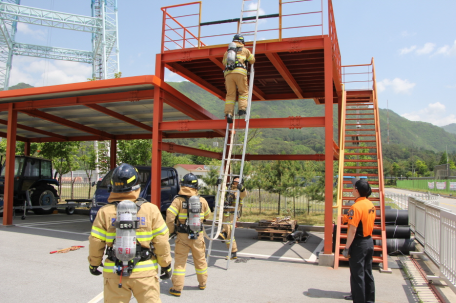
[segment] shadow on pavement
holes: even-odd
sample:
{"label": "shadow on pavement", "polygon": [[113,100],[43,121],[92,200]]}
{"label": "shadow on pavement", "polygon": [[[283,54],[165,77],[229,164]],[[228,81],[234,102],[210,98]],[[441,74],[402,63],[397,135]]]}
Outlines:
{"label": "shadow on pavement", "polygon": [[344,296],[350,295],[350,293],[348,292],[333,291],[327,290],[323,290],[312,288],[310,288],[302,294],[306,295],[305,296],[313,298],[320,298],[339,299],[344,299]]}

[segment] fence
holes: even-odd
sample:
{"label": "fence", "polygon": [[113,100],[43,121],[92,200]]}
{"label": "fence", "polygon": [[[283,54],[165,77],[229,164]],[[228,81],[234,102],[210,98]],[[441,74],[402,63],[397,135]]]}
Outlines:
{"label": "fence", "polygon": [[454,286],[456,286],[456,214],[451,212],[447,209],[443,208],[424,200],[409,195],[408,200],[408,206],[409,222],[411,229],[415,234],[415,238],[423,245],[425,254],[435,262],[443,276]]}
{"label": "fence", "polygon": [[[249,191],[248,195],[244,198],[243,203],[243,211],[258,213],[263,212],[277,211],[278,207],[279,195],[275,193],[270,193],[265,191],[261,191],[261,203],[260,200],[260,193],[257,189],[252,191]],[[295,198],[293,204],[293,198],[282,196],[281,195],[280,212],[284,212],[284,213],[289,211],[299,213],[305,213],[309,212],[316,213],[324,213],[325,209],[324,201],[309,201],[307,197],[303,196]]]}
{"label": "fence", "polygon": [[423,190],[427,190],[431,192],[439,192],[456,193],[456,179],[450,179],[446,180],[397,180],[397,187],[403,189],[408,189],[415,190],[413,189]]}
{"label": "fence", "polygon": [[403,194],[399,194],[395,193],[385,192],[385,197],[391,199],[393,203],[395,203],[400,209],[404,209],[404,210],[408,209],[408,196],[412,196],[419,199],[429,201],[427,202],[432,203],[435,205],[439,205],[439,195],[431,194],[430,192],[426,193]]}
{"label": "fence", "polygon": [[[93,195],[96,188],[94,187],[96,186],[92,187],[90,183],[86,182],[81,183],[75,182],[73,188],[73,198],[71,195],[71,182],[62,182],[61,184],[62,188],[61,195],[60,199],[63,201],[66,199],[91,199]],[[90,190],[90,195],[89,192],[89,188]]]}

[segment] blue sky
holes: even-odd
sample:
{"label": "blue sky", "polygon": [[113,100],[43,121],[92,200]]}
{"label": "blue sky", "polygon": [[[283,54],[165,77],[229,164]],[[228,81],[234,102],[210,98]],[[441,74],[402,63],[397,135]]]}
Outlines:
{"label": "blue sky", "polygon": [[[380,107],[385,109],[388,100],[390,109],[411,120],[425,121],[441,126],[456,122],[456,101],[454,96],[456,92],[456,1],[392,0],[375,1],[357,0],[333,0],[337,30],[343,65],[362,64],[369,63],[374,56]],[[159,7],[183,3],[183,0],[129,0],[118,0],[119,12],[120,68],[124,76],[154,74],[155,54],[160,52],[162,13]],[[14,59],[10,85],[23,82],[36,86],[50,85],[84,81],[91,75],[91,66],[85,64],[17,56]],[[91,49],[90,34],[20,24],[16,40],[20,42],[87,50]],[[219,0],[204,0],[202,8],[202,22],[239,17],[242,0],[223,1]],[[21,0],[22,5],[85,15],[90,15],[90,0]],[[284,26],[321,24],[321,13],[288,18]],[[320,0],[284,6],[284,13],[320,11]],[[261,4],[262,14],[278,13],[278,0],[262,0]],[[290,36],[321,34],[321,27],[302,28],[299,35],[296,30],[287,30]],[[260,29],[277,28],[275,18],[260,22]],[[181,81],[180,77],[168,72],[165,78],[169,81]],[[326,17],[326,0],[324,0],[324,34],[328,32]],[[194,12],[189,8],[184,11],[176,10],[175,14],[189,14]],[[260,33],[259,39],[269,39],[272,33]],[[217,29],[224,33],[233,31],[233,26]],[[208,27],[203,30],[203,35],[212,34]]]}

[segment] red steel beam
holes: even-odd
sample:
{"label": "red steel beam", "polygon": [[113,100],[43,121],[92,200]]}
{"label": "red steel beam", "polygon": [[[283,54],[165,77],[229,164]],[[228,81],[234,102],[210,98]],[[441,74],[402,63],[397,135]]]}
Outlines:
{"label": "red steel beam", "polygon": [[148,131],[152,133],[152,127],[142,123],[138,121],[116,112],[99,105],[95,104],[91,104],[89,105],[85,105],[85,106],[102,113],[118,119],[125,122],[133,125]]}
{"label": "red steel beam", "polygon": [[15,162],[16,140],[16,135],[17,111],[14,110],[12,103],[8,104],[9,108],[8,113],[7,138],[7,145],[5,167],[4,199],[3,200],[4,204],[3,215],[3,225],[12,225],[13,222],[12,217],[13,213],[14,191],[14,180]]}
{"label": "red steel beam", "polygon": [[31,143],[29,142],[24,142],[24,155],[26,156],[30,156],[30,151]]}
{"label": "red steel beam", "polygon": [[286,66],[283,62],[279,55],[276,53],[266,53],[266,55],[271,62],[277,70],[285,80],[296,95],[299,99],[303,99],[303,92],[292,75],[291,74]]}
{"label": "red steel beam", "polygon": [[222,153],[221,153],[210,151],[179,145],[172,143],[162,142],[161,145],[161,149],[162,151],[166,151],[172,153],[180,153],[198,156],[201,156],[216,159],[221,160],[222,156]]}
{"label": "red steel beam", "polygon": [[[15,139],[24,142],[31,142],[29,138],[23,137],[16,134]],[[2,132],[0,132],[0,137],[7,138],[9,137],[8,133]]]}
{"label": "red steel beam", "polygon": [[[74,141],[102,141],[106,139],[106,138],[99,136],[75,136],[73,137],[67,137],[67,139],[52,138],[46,137],[31,138],[19,137],[18,140],[26,142],[26,141],[33,142],[51,142]],[[210,131],[206,132],[193,132],[185,133],[181,132],[177,133],[163,133],[163,138],[170,139],[193,138],[212,138],[225,137],[215,132]],[[151,139],[151,134],[134,134],[130,135],[126,135],[116,135],[115,138],[117,140],[124,140],[147,139]],[[0,136],[1,135],[6,138],[6,134],[0,132]],[[4,136],[2,134],[5,134]]]}
{"label": "red steel beam", "polygon": [[117,140],[113,139],[112,141],[111,139],[110,150],[110,168],[111,170],[115,168],[116,167],[117,157]]}
{"label": "red steel beam", "polygon": [[[322,37],[304,37],[302,38],[287,38],[280,41],[266,41],[262,42],[258,41],[256,47],[256,54],[286,52],[288,53],[292,50],[297,52],[305,50],[322,49],[324,48],[324,41]],[[199,48],[180,50],[173,50],[167,51],[162,54],[162,59],[164,63],[177,62],[202,59],[218,58],[223,57],[228,45],[224,45]],[[250,46],[248,42],[246,46]]]}
{"label": "red steel beam", "polygon": [[[324,254],[332,254],[332,235],[333,229],[332,225],[333,207],[333,162],[334,156],[333,133],[333,102],[325,102],[325,215],[324,246]],[[325,100],[333,100],[333,71],[332,48],[332,43],[329,36],[325,36],[324,41],[324,47],[325,91]]]}
{"label": "red steel beam", "polygon": [[[325,127],[325,117],[289,117],[287,118],[273,118],[251,119],[249,127],[254,129],[257,128],[295,128],[299,129],[305,127]],[[221,130],[226,128],[226,120],[202,121],[198,121],[180,120],[182,121],[164,122],[160,123],[160,130],[165,131],[175,130],[182,131],[211,129],[217,129]],[[245,128],[245,120],[241,119],[237,121],[237,128]]]}
{"label": "red steel beam", "polygon": [[[153,95],[154,89],[149,90],[133,91],[114,93],[94,95],[50,99],[46,99],[33,101],[26,101],[14,103],[14,108],[17,110],[30,110],[35,109],[60,107],[91,104],[108,103],[127,101],[135,101],[153,99]],[[8,103],[0,104],[0,111],[7,111]],[[92,82],[98,82],[97,80]]]}
{"label": "red steel beam", "polygon": [[[29,131],[37,133],[51,137],[58,138],[65,140],[69,139],[65,136],[60,135],[42,130],[35,128],[19,124],[17,124],[17,128],[23,129]],[[7,125],[8,125],[8,121],[0,119],[0,124]]]}
{"label": "red steel beam", "polygon": [[39,118],[55,123],[82,131],[95,135],[103,137],[107,139],[115,139],[114,135],[96,129],[65,119],[37,110],[22,110],[20,111],[30,116]]}
{"label": "red steel beam", "polygon": [[[152,124],[153,122],[152,145],[151,176],[151,202],[161,209],[161,170],[162,152],[160,148],[160,144],[162,141],[162,132],[159,127],[163,117],[163,97],[164,93],[161,88],[157,88],[154,93],[153,116]],[[160,81],[164,80],[165,67],[162,61],[162,54],[157,54],[155,62],[155,73]],[[163,19],[163,29],[164,27],[164,21]]]}
{"label": "red steel beam", "polygon": [[214,95],[219,98],[223,100],[224,99],[226,94],[208,82],[177,63],[170,63],[165,66],[173,72],[178,74],[183,77],[189,80],[196,85]]}

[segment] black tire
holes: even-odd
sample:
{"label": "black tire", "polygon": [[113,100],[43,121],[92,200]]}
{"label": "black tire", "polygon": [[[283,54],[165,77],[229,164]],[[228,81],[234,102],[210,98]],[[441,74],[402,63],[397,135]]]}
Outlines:
{"label": "black tire", "polygon": [[75,212],[75,208],[74,206],[70,206],[66,208],[65,207],[65,212],[69,215],[73,215]]}
{"label": "black tire", "polygon": [[[57,192],[53,186],[49,185],[41,185],[34,190],[31,197],[31,201],[33,206],[47,206],[47,207],[33,209],[35,214],[51,214],[57,208],[50,207],[54,202],[57,196]],[[50,197],[52,193],[53,197]]]}

